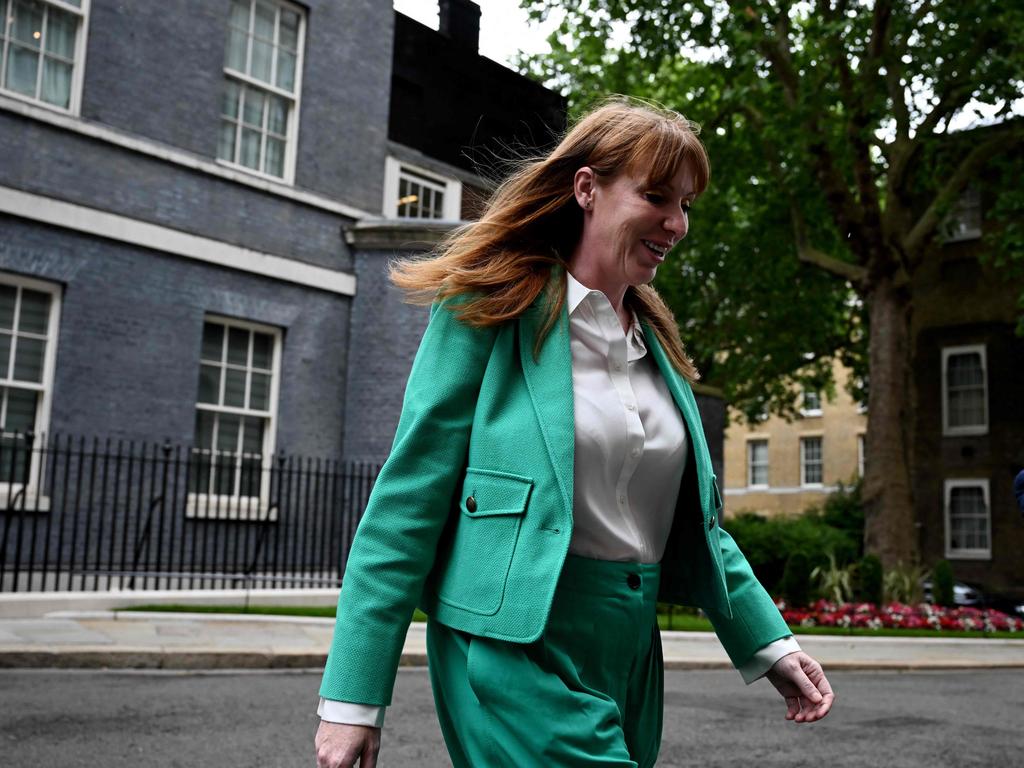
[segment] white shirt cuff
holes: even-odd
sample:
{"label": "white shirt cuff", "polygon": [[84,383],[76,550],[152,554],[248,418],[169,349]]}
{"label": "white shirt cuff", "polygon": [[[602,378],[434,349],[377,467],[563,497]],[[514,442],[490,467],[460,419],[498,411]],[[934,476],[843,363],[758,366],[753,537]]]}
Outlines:
{"label": "white shirt cuff", "polygon": [[382,706],[352,703],[328,699],[321,697],[318,706],[317,713],[323,721],[342,724],[367,726],[381,728],[384,722],[386,707]]}
{"label": "white shirt cuff", "polygon": [[795,638],[791,635],[772,642],[758,650],[753,657],[740,667],[738,669],[745,683],[749,685],[764,676],[778,660],[787,655],[801,650]]}

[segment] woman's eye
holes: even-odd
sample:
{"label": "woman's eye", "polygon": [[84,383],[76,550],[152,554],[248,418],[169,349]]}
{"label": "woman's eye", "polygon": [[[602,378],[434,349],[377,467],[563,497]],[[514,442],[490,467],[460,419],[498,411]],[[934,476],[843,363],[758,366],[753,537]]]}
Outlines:
{"label": "woman's eye", "polygon": [[689,213],[691,209],[691,205],[688,203],[683,202],[685,203],[682,203],[681,208],[683,212],[688,214]]}
{"label": "woman's eye", "polygon": [[664,200],[664,198],[661,194],[650,192],[645,193],[645,197],[647,201],[653,204],[661,204]]}

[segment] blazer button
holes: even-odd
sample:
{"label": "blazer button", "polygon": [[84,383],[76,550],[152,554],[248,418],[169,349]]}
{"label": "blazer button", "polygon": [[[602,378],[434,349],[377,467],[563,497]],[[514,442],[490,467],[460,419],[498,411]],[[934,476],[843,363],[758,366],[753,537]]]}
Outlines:
{"label": "blazer button", "polygon": [[474,496],[470,495],[466,500],[466,506],[467,510],[471,513],[477,511],[477,503]]}
{"label": "blazer button", "polygon": [[708,529],[711,530],[716,526],[717,522],[717,514],[713,514],[708,522]]}
{"label": "blazer button", "polygon": [[641,581],[640,576],[636,573],[629,573],[627,577],[627,584],[631,590],[638,590],[641,585]]}

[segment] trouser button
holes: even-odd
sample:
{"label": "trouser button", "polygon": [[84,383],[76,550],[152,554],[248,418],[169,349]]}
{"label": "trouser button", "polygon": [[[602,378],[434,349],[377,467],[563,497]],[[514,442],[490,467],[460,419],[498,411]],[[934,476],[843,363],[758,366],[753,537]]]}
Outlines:
{"label": "trouser button", "polygon": [[636,573],[629,573],[627,577],[627,584],[631,589],[636,590],[640,588],[641,582],[640,576]]}

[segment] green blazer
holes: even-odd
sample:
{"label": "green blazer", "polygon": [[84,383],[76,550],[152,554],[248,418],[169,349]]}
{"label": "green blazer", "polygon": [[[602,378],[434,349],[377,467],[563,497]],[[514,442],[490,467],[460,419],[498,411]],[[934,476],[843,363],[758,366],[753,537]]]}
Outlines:
{"label": "green blazer", "polygon": [[[416,604],[439,622],[468,633],[522,643],[534,642],[543,632],[573,528],[574,407],[567,307],[545,341],[538,362],[533,359],[534,336],[543,319],[540,299],[517,320],[483,330],[458,322],[447,302],[435,304],[410,373],[392,451],[379,474],[352,546],[339,599],[336,626],[320,692],[325,698],[376,705],[389,704],[406,633]],[[691,443],[673,526],[663,562],[660,598],[663,602],[700,606],[706,612],[734,665],[742,665],[760,648],[791,633],[730,536],[717,523],[722,504],[694,396],[687,382],[673,369],[653,330],[642,320],[646,342],[684,418]]]}

